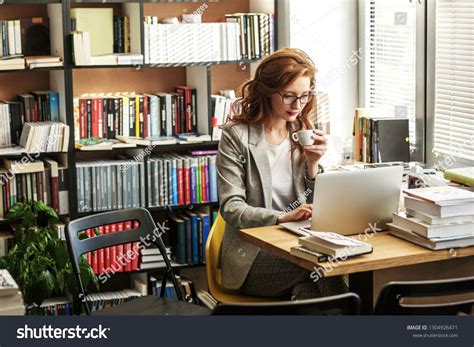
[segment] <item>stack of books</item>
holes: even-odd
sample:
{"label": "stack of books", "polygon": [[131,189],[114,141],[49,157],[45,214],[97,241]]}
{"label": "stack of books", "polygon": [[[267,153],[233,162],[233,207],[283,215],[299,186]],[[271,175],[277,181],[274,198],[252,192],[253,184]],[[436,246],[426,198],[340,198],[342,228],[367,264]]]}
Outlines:
{"label": "stack of books", "polygon": [[445,186],[441,187],[434,187],[411,189],[405,190],[405,202],[406,212],[393,213],[393,223],[389,224],[391,234],[424,247],[435,250],[469,246],[474,245],[474,193],[457,187]]}
{"label": "stack of books", "polygon": [[17,57],[13,56],[15,57],[1,57],[0,60],[0,71],[13,70],[20,70],[25,69],[25,59],[21,57]]}
{"label": "stack of books", "polygon": [[46,299],[41,303],[40,308],[44,309],[44,314],[48,316],[57,316],[59,315],[64,316],[64,315],[68,316],[72,316],[74,312],[73,311],[73,303],[72,298],[68,297],[57,297],[55,298],[50,298]]}
{"label": "stack of books", "polygon": [[[155,248],[150,248],[142,249],[140,253],[141,255],[141,261],[139,267],[141,270],[145,269],[158,268],[162,268],[166,267],[165,261],[158,248],[154,247]],[[166,253],[169,260],[171,257],[171,247],[166,247]]]}
{"label": "stack of books", "polygon": [[63,66],[63,62],[61,57],[53,56],[32,56],[30,57],[26,57],[25,59],[26,65],[29,69],[40,68],[62,67]]}
{"label": "stack of books", "polygon": [[333,259],[339,259],[344,260],[349,257],[373,252],[372,244],[371,244],[340,235],[332,232],[321,232],[309,231],[309,235],[301,237],[298,240],[299,246],[292,247],[290,250],[290,254],[315,262],[321,262]]}
{"label": "stack of books", "polygon": [[25,315],[25,308],[22,295],[17,284],[10,274],[7,269],[0,269],[0,315]]}
{"label": "stack of books", "polygon": [[92,312],[119,305],[133,300],[143,295],[139,291],[132,289],[125,289],[120,291],[96,293],[89,294],[86,299],[90,307]]}

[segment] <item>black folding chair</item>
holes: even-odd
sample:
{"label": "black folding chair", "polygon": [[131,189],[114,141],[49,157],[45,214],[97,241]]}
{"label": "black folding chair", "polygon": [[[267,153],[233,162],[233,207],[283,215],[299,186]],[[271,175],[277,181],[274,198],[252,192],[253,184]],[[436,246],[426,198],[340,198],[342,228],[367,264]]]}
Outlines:
{"label": "black folding chair", "polygon": [[390,282],[383,287],[379,296],[374,310],[374,314],[381,315],[455,315],[461,312],[469,314],[474,303],[474,277],[466,277],[453,279],[422,281],[418,281]]}
{"label": "black folding chair", "polygon": [[292,301],[266,302],[260,303],[248,303],[234,304],[218,303],[213,311],[212,315],[356,315],[360,314],[360,299],[358,295],[354,293],[346,293],[344,294],[318,298]]}
{"label": "black folding chair", "polygon": [[[91,316],[91,310],[87,302],[87,293],[81,280],[79,262],[81,255],[103,248],[145,240],[156,245],[164,259],[166,266],[166,270],[161,288],[160,297],[152,296],[143,296],[123,304],[94,312],[95,315],[210,315],[210,310],[204,307],[185,302],[167,255],[165,247],[161,238],[161,231],[157,229],[156,225],[149,211],[143,208],[132,209],[102,213],[81,218],[70,222],[66,229],[66,236],[73,270],[79,286],[86,313]],[[80,240],[78,234],[85,230],[103,225],[107,225],[127,221],[139,221],[139,226],[131,231],[111,233]],[[166,280],[169,276],[176,292],[178,300],[168,300],[163,298],[166,286]]]}

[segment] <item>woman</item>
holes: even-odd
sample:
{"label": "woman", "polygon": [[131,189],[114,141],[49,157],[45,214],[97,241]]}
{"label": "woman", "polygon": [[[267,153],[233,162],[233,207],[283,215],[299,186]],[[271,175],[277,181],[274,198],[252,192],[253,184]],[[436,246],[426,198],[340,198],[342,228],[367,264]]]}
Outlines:
{"label": "woman", "polygon": [[[254,79],[247,82],[241,88],[242,97],[239,101],[238,113],[223,128],[217,158],[218,186],[221,214],[226,222],[226,226],[221,247],[220,262],[224,287],[252,295],[274,297],[287,295],[294,299],[301,299],[345,292],[346,288],[340,277],[327,278],[314,283],[308,271],[272,255],[256,246],[241,240],[238,234],[239,229],[272,225],[286,222],[310,219],[313,206],[304,202],[294,209],[300,201],[312,201],[315,176],[323,171],[319,161],[326,151],[326,142],[322,131],[315,129],[308,116],[315,106],[314,92],[316,68],[309,57],[302,51],[294,49],[281,49],[263,60],[256,71]],[[304,129],[313,129],[313,144],[303,147],[292,140],[292,133]]]}

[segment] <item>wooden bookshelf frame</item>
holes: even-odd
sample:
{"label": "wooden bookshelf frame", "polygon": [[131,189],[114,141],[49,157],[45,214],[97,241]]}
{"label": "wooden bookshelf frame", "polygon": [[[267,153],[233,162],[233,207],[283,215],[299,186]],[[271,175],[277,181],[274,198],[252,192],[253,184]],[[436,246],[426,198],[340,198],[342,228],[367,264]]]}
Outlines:
{"label": "wooden bookshelf frame", "polygon": [[[87,214],[78,212],[76,173],[75,167],[78,158],[110,157],[117,154],[130,152],[126,149],[107,151],[76,151],[74,141],[74,122],[73,107],[74,91],[78,79],[76,74],[88,74],[87,70],[98,71],[98,69],[109,70],[113,73],[117,68],[121,71],[126,71],[134,68],[152,71],[163,71],[174,68],[183,69],[181,73],[187,86],[202,88],[204,92],[206,102],[198,102],[198,113],[204,115],[201,119],[207,120],[206,124],[198,125],[198,131],[212,135],[212,128],[211,124],[212,112],[209,107],[214,84],[219,85],[219,81],[213,83],[212,69],[216,66],[244,66],[250,77],[252,69],[259,62],[252,60],[195,62],[171,64],[144,64],[136,66],[127,65],[107,66],[74,66],[72,58],[71,22],[70,9],[74,7],[83,7],[87,5],[102,7],[113,5],[122,4],[122,11],[125,12],[125,5],[139,11],[140,21],[140,52],[144,53],[144,27],[143,20],[146,11],[145,6],[149,4],[169,6],[177,5],[188,6],[202,3],[217,4],[225,7],[225,2],[231,0],[195,0],[170,2],[166,0],[136,0],[132,2],[124,0],[108,0],[104,2],[97,0],[5,0],[0,4],[0,8],[4,6],[52,5],[61,6],[62,38],[58,48],[63,54],[64,67],[2,71],[0,73],[3,77],[8,74],[27,73],[28,79],[36,73],[44,74],[49,72],[49,88],[57,90],[61,93],[60,106],[61,120],[70,126],[70,139],[67,154],[69,197],[69,218],[72,220]],[[213,141],[209,142],[156,146],[152,153],[177,152],[204,149],[217,149],[218,142]],[[241,12],[259,11],[259,2],[264,2],[264,8],[272,7],[275,14],[275,43],[277,47],[277,0],[242,0],[242,8],[249,9]],[[166,207],[150,207],[150,211],[165,211]],[[148,190],[145,189],[145,200],[148,204]],[[191,206],[172,206],[172,208],[188,208]],[[146,147],[139,146],[131,150],[139,150]],[[216,206],[216,203],[207,203],[199,205],[212,205]],[[149,88],[148,93],[157,91]],[[5,221],[0,221],[0,225],[8,223]],[[47,153],[41,155],[54,155],[54,153]],[[17,89],[16,85],[14,89],[15,95]],[[17,159],[22,155],[15,155]],[[145,165],[145,178],[147,173]],[[231,7],[235,7],[234,1]],[[1,159],[7,156],[0,156]],[[204,79],[205,83],[201,83]]]}

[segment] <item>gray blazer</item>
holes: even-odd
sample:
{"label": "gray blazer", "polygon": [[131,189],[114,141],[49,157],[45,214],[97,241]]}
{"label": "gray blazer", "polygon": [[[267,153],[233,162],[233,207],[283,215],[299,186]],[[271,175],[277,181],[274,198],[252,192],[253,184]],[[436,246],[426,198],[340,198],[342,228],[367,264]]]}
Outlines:
{"label": "gray blazer", "polygon": [[[259,126],[244,124],[226,124],[223,129],[217,156],[217,175],[220,206],[220,212],[225,221],[226,225],[220,252],[220,265],[222,269],[222,285],[229,289],[239,289],[243,284],[260,248],[244,241],[238,235],[239,229],[271,225],[275,225],[281,211],[272,210],[272,186],[270,166],[264,136],[263,125]],[[304,200],[306,189],[311,188],[306,194],[308,201],[313,202],[314,181],[309,180],[305,177],[306,167],[306,161],[300,162],[301,151],[297,147],[292,153],[293,184],[296,197]],[[297,130],[293,122],[291,131]],[[292,147],[296,146],[292,141]]]}

